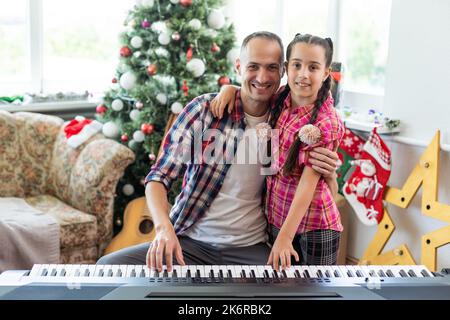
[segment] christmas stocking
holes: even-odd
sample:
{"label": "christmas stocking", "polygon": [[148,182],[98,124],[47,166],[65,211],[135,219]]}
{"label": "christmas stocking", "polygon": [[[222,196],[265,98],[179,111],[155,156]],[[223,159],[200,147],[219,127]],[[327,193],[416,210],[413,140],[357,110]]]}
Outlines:
{"label": "christmas stocking", "polygon": [[95,120],[86,119],[78,115],[74,120],[72,120],[64,126],[64,131],[66,135],[68,145],[73,148],[76,148],[82,144],[86,141],[92,136],[101,130],[102,130],[102,123]]}
{"label": "christmas stocking", "polygon": [[352,161],[356,166],[355,170],[344,185],[343,190],[343,194],[353,208],[361,222],[369,226],[378,224],[381,220],[383,216],[383,193],[390,175],[391,167],[391,153],[384,142],[377,133],[374,127],[368,140],[364,145],[361,157],[357,160]]}
{"label": "christmas stocking", "polygon": [[339,165],[337,171],[337,180],[339,188],[339,193],[343,194],[342,188],[344,184],[347,179],[347,175],[351,166],[351,161],[360,158],[363,148],[365,140],[358,136],[352,131],[345,127],[345,133],[343,138],[337,151],[339,158]]}

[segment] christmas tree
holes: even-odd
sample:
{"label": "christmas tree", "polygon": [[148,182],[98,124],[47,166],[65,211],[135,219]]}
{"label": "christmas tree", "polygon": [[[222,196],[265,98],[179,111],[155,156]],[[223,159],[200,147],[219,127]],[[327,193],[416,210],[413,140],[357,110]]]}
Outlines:
{"label": "christmas tree", "polygon": [[[114,220],[116,233],[122,224],[122,215],[128,202],[144,195],[144,179],[157,157],[168,119],[173,114],[179,113],[185,105],[198,95],[218,91],[220,85],[232,83],[232,63],[239,52],[235,47],[234,26],[230,24],[221,11],[222,0],[138,0],[133,9],[129,11],[124,23],[126,29],[120,36],[120,61],[110,89],[105,93],[101,104],[97,106],[97,119],[103,123],[103,134],[109,138],[116,139],[133,150],[136,155],[136,161],[128,167],[116,190],[115,213]],[[173,204],[174,197],[179,191],[181,178],[169,192],[169,201]]]}

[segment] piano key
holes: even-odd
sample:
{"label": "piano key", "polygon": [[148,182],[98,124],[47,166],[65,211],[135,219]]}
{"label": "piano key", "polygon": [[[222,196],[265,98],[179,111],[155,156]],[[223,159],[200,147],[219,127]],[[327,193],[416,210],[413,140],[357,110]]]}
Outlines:
{"label": "piano key", "polygon": [[273,273],[273,269],[272,266],[268,265],[265,265],[264,268],[266,277],[268,278],[272,278],[274,277]]}
{"label": "piano key", "polygon": [[338,267],[339,270],[341,274],[342,279],[343,278],[349,278],[348,271],[349,271],[346,265],[341,265],[339,266]]}
{"label": "piano key", "polygon": [[334,272],[335,272],[336,268],[336,266],[324,266],[326,271],[326,276],[329,278],[335,278],[336,276]]}
{"label": "piano key", "polygon": [[197,268],[197,272],[198,270],[197,274],[200,276],[198,277],[205,278],[208,276],[205,273],[204,266],[202,265],[198,265],[196,266]]}
{"label": "piano key", "polygon": [[188,274],[189,269],[187,265],[183,266],[181,266],[181,275],[178,276],[182,278],[187,278],[189,277]]}
{"label": "piano key", "polygon": [[415,278],[418,277],[415,273],[413,269],[409,269],[408,271],[408,275],[411,277]]}
{"label": "piano key", "polygon": [[431,275],[426,269],[422,269],[420,273],[424,276],[422,277],[430,277]]}
{"label": "piano key", "polygon": [[342,274],[340,268],[333,268],[333,273],[334,277],[338,278],[342,277]]}
{"label": "piano key", "polygon": [[82,273],[80,269],[80,275],[84,277],[89,277],[90,273],[89,268],[89,266],[85,266],[87,267],[84,267]]}
{"label": "piano key", "polygon": [[204,268],[205,277],[210,278],[214,278],[214,273],[212,271],[212,266],[210,265],[205,265]]}
{"label": "piano key", "polygon": [[188,268],[188,277],[192,278],[196,277],[196,272],[197,270],[195,265],[189,265]]}
{"label": "piano key", "polygon": [[370,269],[369,266],[365,265],[360,265],[362,266],[359,266],[361,271],[364,276],[365,277],[369,278],[371,277],[370,273]]}
{"label": "piano key", "polygon": [[221,265],[219,267],[219,273],[221,278],[227,278],[229,277],[228,270],[227,266]]}
{"label": "piano key", "polygon": [[307,266],[309,274],[311,278],[317,278],[319,277],[317,273],[318,270],[316,266],[315,266],[309,265],[311,266]]}
{"label": "piano key", "polygon": [[251,278],[252,277],[251,275],[251,271],[249,266],[247,265],[243,265],[242,267],[242,271],[245,275],[247,278]]}
{"label": "piano key", "polygon": [[249,268],[251,272],[251,276],[254,278],[261,278],[261,275],[260,275],[258,267],[255,265],[250,265]]}
{"label": "piano key", "polygon": [[390,266],[390,268],[392,271],[395,277],[400,278],[404,277],[405,274],[407,278],[407,276],[406,273],[399,273],[403,270],[403,266],[399,266],[395,265],[394,266]]}
{"label": "piano key", "polygon": [[287,278],[295,278],[295,270],[293,266],[290,267],[285,269],[285,273]]}
{"label": "piano key", "polygon": [[134,269],[135,277],[140,277],[141,275],[141,273],[143,265],[135,265],[133,271]]}
{"label": "piano key", "polygon": [[41,264],[34,264],[29,274],[29,277],[35,277],[40,275],[42,273],[40,272],[43,265]]}
{"label": "piano key", "polygon": [[182,266],[178,265],[174,265],[173,268],[173,272],[172,277],[175,278],[181,277],[182,271],[181,272]]}
{"label": "piano key", "polygon": [[65,265],[63,264],[58,264],[56,268],[56,276],[61,277],[65,277],[65,273],[66,273],[65,269]]}
{"label": "piano key", "polygon": [[237,273],[237,271],[234,267],[234,265],[227,265],[227,269],[229,270],[228,275],[233,278],[239,278],[240,276],[238,271]]}
{"label": "piano key", "polygon": [[327,271],[325,267],[326,266],[316,266],[318,275],[321,278],[326,278],[329,276],[326,276],[326,271]]}

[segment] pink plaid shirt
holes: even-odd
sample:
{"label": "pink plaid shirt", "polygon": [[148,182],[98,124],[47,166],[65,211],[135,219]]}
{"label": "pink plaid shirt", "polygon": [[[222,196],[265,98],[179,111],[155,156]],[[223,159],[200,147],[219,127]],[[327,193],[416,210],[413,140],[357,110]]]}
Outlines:
{"label": "pink plaid shirt", "polygon": [[[287,216],[304,166],[312,166],[308,160],[310,151],[313,147],[321,146],[336,152],[344,133],[344,127],[333,106],[333,99],[330,95],[322,106],[314,124],[321,130],[321,141],[311,146],[303,144],[300,151],[298,165],[290,176],[284,176],[281,170],[266,179],[267,185],[266,210],[268,218],[268,222],[280,229]],[[339,231],[343,230],[338,209],[327,184],[324,179],[320,178],[315,190],[313,199],[297,230],[297,234],[309,231],[328,229]],[[277,123],[276,128],[279,135],[279,153],[277,161],[272,164],[277,168],[283,168],[290,147],[300,128],[309,122],[313,105],[299,106],[290,110],[291,98],[290,93],[284,103],[283,109]]]}

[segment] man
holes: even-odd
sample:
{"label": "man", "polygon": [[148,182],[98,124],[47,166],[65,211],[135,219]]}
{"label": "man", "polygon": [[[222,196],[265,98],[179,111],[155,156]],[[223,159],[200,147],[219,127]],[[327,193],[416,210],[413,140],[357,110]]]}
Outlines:
{"label": "man", "polygon": [[[147,203],[152,216],[157,235],[151,244],[142,244],[121,250],[101,258],[97,264],[145,264],[160,271],[165,262],[168,272],[172,270],[173,258],[182,265],[214,264],[212,265],[241,264],[261,265],[266,263],[270,252],[270,247],[268,243],[267,224],[262,208],[261,201],[265,176],[261,174],[262,164],[256,163],[202,162],[205,152],[210,145],[211,139],[205,136],[211,134],[212,130],[224,134],[241,130],[245,135],[259,124],[267,121],[271,97],[277,90],[284,72],[283,63],[283,47],[281,39],[273,33],[265,32],[257,32],[248,36],[242,43],[240,57],[236,60],[235,67],[241,78],[241,89],[237,91],[234,110],[220,119],[214,118],[208,107],[215,94],[207,94],[196,98],[185,107],[168,133],[164,143],[163,152],[146,178],[146,191]],[[334,172],[337,155],[323,148],[318,148],[315,162],[317,171],[325,175],[331,186],[336,184]],[[183,167],[186,169],[182,191],[171,209],[167,199],[167,193],[173,181],[178,177]],[[231,152],[232,158],[243,151],[252,153],[257,152],[245,143],[246,139],[238,139],[236,143],[225,142],[227,149],[224,153]],[[200,161],[196,158],[199,154],[191,151],[198,149],[195,138],[201,135]],[[216,151],[226,149],[219,147]],[[181,161],[180,156],[186,157]]]}

